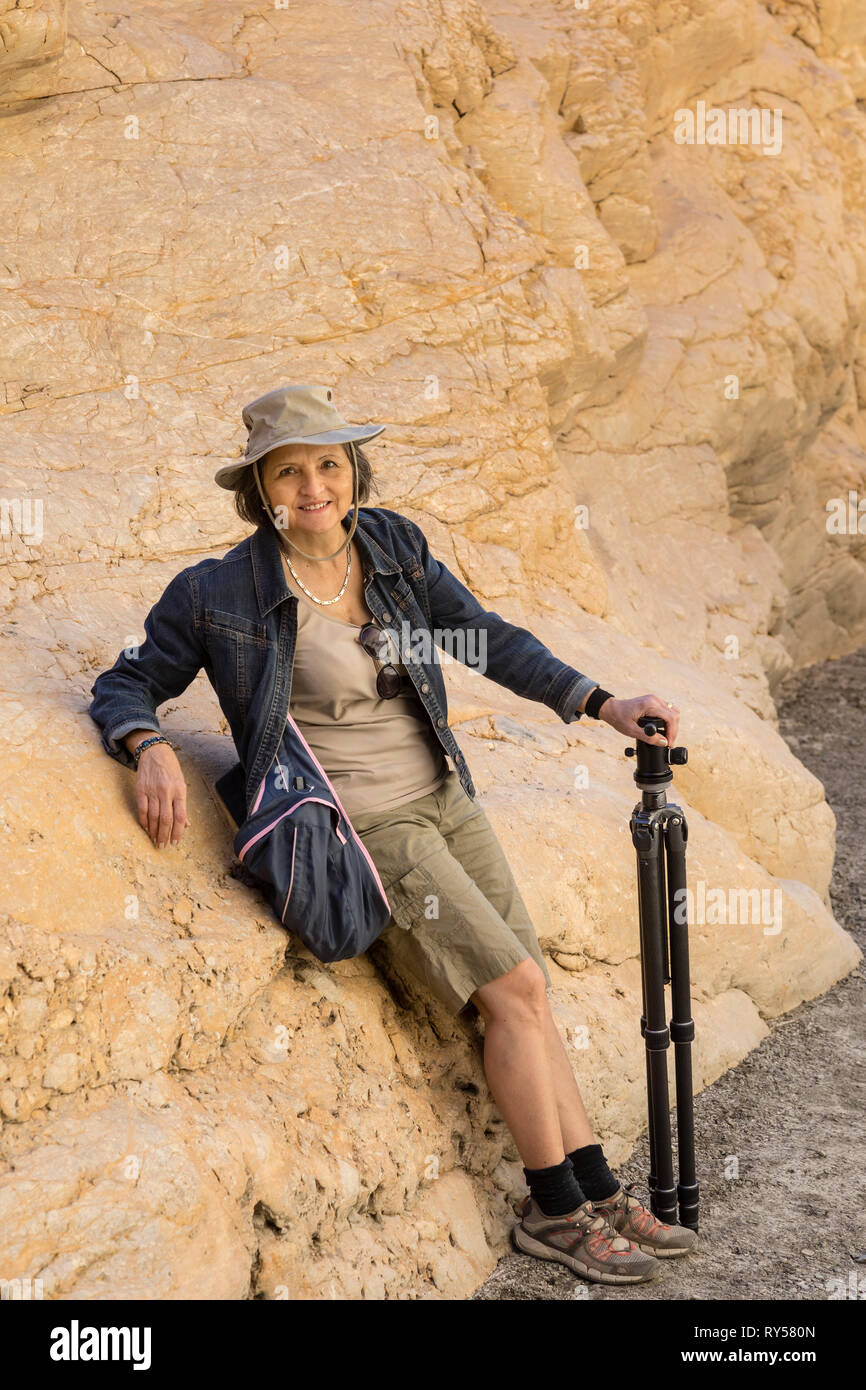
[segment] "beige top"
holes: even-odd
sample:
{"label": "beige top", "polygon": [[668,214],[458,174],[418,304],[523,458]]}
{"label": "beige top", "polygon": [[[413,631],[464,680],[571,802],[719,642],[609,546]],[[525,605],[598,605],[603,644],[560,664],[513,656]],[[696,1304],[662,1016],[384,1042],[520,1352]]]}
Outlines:
{"label": "beige top", "polygon": [[[287,585],[298,598],[298,625],[290,702],[291,714],[333,784],[347,815],[389,809],[439,788],[449,770],[445,756],[417,693],[382,700],[376,691],[377,664],[357,640],[360,627],[330,615],[305,596],[284,566]],[[395,663],[401,673],[406,669]]]}

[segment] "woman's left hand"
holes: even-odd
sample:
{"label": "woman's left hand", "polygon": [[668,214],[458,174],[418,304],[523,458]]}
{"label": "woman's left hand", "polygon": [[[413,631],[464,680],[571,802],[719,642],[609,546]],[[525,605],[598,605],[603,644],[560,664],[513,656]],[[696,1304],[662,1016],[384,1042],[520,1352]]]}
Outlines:
{"label": "woman's left hand", "polygon": [[[665,701],[655,694],[648,694],[626,700],[611,698],[606,700],[599,711],[599,718],[624,735],[657,745],[674,745],[678,733],[680,711],[676,706]],[[649,738],[636,722],[640,716],[656,715],[665,720],[667,729],[667,738],[659,733]]]}

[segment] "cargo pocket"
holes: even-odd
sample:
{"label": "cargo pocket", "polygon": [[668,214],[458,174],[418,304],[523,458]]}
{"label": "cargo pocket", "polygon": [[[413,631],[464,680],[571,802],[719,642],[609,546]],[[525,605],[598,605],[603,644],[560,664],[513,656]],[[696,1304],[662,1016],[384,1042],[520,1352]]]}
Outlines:
{"label": "cargo pocket", "polygon": [[431,920],[438,920],[439,895],[435,876],[423,863],[415,866],[385,888],[394,921],[402,929],[407,930]]}

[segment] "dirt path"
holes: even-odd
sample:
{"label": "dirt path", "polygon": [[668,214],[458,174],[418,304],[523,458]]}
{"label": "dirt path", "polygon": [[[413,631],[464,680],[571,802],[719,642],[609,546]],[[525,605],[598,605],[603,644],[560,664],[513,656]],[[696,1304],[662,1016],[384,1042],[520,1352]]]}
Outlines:
{"label": "dirt path", "polygon": [[[722,1300],[767,1298],[789,1300],[866,1297],[866,1243],[866,967],[861,967],[825,995],[774,1021],[770,1035],[736,1067],[695,1098],[695,1115],[701,1195],[701,1253],[668,1263],[655,1283],[631,1289],[605,1289],[574,1278],[565,1268],[514,1253],[504,1258],[474,1297],[480,1299]],[[789,677],[779,701],[780,730],[797,757],[822,780],[837,819],[837,854],[831,891],[834,914],[866,949],[866,649]],[[645,1137],[617,1175],[644,1188],[648,1166]],[[739,1179],[725,1179],[726,1156],[739,1157]]]}

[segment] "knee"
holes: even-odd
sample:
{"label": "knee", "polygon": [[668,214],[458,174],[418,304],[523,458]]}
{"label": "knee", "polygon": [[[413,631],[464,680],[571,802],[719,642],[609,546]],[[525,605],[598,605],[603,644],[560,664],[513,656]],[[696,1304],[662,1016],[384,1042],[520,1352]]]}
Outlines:
{"label": "knee", "polygon": [[528,958],[510,971],[476,991],[472,999],[485,1022],[507,1018],[513,1020],[517,1017],[523,1025],[541,1026],[547,1006],[546,992],[547,984],[543,971],[533,959]]}

